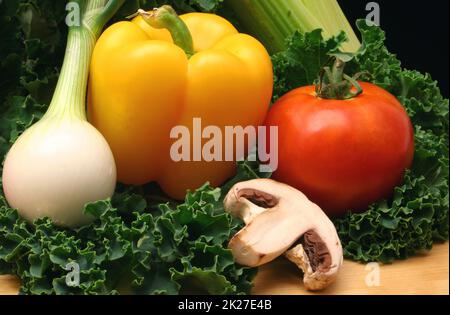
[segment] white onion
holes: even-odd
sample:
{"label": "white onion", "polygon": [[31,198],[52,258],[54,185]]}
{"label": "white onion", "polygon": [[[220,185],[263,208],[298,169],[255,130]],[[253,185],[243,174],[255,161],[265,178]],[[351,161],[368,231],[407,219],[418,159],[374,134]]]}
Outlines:
{"label": "white onion", "polygon": [[76,119],[67,121],[53,122],[41,121],[30,128],[17,140],[6,156],[3,172],[3,189],[10,206],[17,209],[22,217],[31,222],[38,218],[49,217],[59,226],[74,227],[89,223],[94,218],[83,213],[84,205],[88,202],[105,199],[111,197],[114,191],[116,180],[116,169],[112,153],[107,143],[101,134],[86,121]]}

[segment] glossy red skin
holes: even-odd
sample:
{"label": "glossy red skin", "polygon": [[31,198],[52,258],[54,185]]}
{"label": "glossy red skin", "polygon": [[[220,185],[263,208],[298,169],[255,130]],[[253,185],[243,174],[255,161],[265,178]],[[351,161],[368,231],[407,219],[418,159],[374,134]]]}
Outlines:
{"label": "glossy red skin", "polygon": [[303,87],[292,91],[277,101],[271,109],[266,120],[266,126],[279,126],[279,165],[273,175],[274,179],[288,184],[300,190],[316,203],[330,216],[334,217],[344,215],[348,210],[359,211],[365,210],[371,203],[391,195],[394,187],[402,182],[404,171],[411,166],[414,153],[414,135],[412,123],[403,107],[393,95],[373,84],[360,82],[364,92],[357,97],[349,100],[325,100],[315,96],[314,86]]}

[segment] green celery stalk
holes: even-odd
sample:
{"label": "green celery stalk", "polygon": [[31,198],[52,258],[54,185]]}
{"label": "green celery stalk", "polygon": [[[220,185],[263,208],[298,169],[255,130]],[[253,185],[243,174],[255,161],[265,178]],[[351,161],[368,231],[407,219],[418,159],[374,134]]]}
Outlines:
{"label": "green celery stalk", "polygon": [[348,40],[341,48],[347,52],[354,52],[358,50],[361,44],[339,5],[337,0],[228,0],[227,3],[236,14],[239,21],[244,27],[249,32],[263,42],[267,49],[272,53],[284,50],[286,39],[292,35],[295,31],[308,32],[319,28],[323,30],[324,37],[327,38],[339,34],[342,30],[347,34]]}

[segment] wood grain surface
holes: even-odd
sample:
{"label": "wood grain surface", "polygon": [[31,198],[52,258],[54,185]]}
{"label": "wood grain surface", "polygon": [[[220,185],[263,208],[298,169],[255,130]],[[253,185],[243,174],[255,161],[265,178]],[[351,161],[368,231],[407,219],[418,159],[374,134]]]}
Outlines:
{"label": "wood grain surface", "polygon": [[285,259],[279,259],[268,265],[262,267],[256,279],[253,294],[271,295],[282,294],[330,294],[353,295],[408,294],[449,294],[449,243],[435,245],[431,251],[402,261],[396,261],[391,264],[381,265],[379,269],[379,286],[366,286],[366,278],[370,278],[374,271],[373,267],[346,260],[336,282],[325,290],[318,293],[309,292],[304,289],[299,271],[294,265]]}
{"label": "wood grain surface", "polygon": [[[281,258],[261,268],[255,282],[253,294],[269,295],[286,294],[292,295],[315,294],[340,294],[344,295],[381,294],[449,294],[449,243],[434,246],[432,250],[404,261],[397,261],[392,264],[381,265],[379,271],[379,285],[370,286],[366,285],[366,278],[375,279],[370,276],[375,274],[373,267],[349,261],[345,261],[341,272],[336,282],[324,291],[318,293],[308,292],[303,287],[299,270],[291,263]],[[17,294],[20,282],[13,276],[0,276],[0,294]]]}

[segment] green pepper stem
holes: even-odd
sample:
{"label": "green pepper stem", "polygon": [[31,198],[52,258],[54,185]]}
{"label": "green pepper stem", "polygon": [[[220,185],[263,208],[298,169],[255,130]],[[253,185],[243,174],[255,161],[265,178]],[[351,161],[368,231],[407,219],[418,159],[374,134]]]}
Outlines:
{"label": "green pepper stem", "polygon": [[175,44],[184,50],[188,57],[190,57],[194,54],[193,41],[192,36],[186,24],[180,18],[172,7],[168,5],[165,5],[159,8],[156,8],[152,11],[148,12],[139,8],[138,13],[151,27],[158,29],[167,29],[170,33]]}
{"label": "green pepper stem", "polygon": [[[363,90],[357,79],[360,74],[358,74],[354,77],[350,77],[344,73],[345,63],[344,61],[336,57],[332,68],[328,67],[324,67],[320,73],[319,78],[316,82],[316,95],[321,98],[328,99],[333,99],[344,100],[354,98],[361,94]],[[357,90],[353,90],[354,87]]]}

